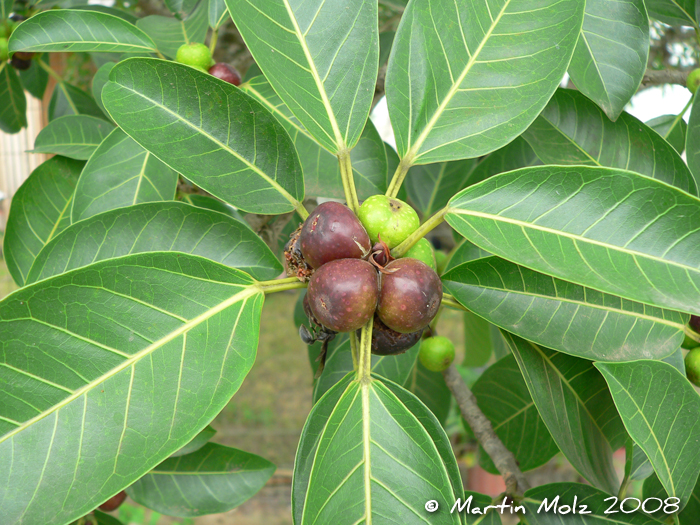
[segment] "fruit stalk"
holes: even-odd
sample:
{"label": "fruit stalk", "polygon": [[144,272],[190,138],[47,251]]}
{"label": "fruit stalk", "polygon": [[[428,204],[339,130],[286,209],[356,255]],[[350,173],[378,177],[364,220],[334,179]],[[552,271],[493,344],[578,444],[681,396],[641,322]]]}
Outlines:
{"label": "fruit stalk", "polygon": [[470,311],[457,301],[455,300],[453,296],[449,294],[443,293],[442,302],[440,303],[444,306],[451,307],[451,308],[465,311]]}
{"label": "fruit stalk", "polygon": [[350,155],[350,151],[346,150],[338,153],[338,158],[342,182],[347,205],[356,214],[356,216],[359,208],[359,201],[355,186]]}
{"label": "fruit stalk", "polygon": [[307,283],[302,282],[296,277],[289,277],[289,278],[258,282],[258,285],[262,291],[266,294],[307,287]]}
{"label": "fruit stalk", "polygon": [[357,376],[357,380],[361,382],[369,382],[371,377],[371,345],[373,322],[373,317],[371,317],[367,324],[362,327],[361,332],[358,365]]}
{"label": "fruit stalk", "polygon": [[530,488],[528,480],[519,468],[513,453],[507,449],[495,432],[491,423],[478,406],[476,399],[465,383],[459,372],[452,363],[443,373],[446,383],[457,403],[462,415],[469,425],[477,439],[492,460],[495,466],[505,481],[508,495],[513,496],[521,494]]}
{"label": "fruit stalk", "polygon": [[355,332],[351,332],[349,335],[350,338],[351,354],[353,362],[353,370],[358,371],[358,340]]}
{"label": "fruit stalk", "polygon": [[407,173],[411,166],[411,162],[406,162],[405,159],[402,159],[399,164],[393,176],[385,195],[391,198],[396,198],[405,178]]}
{"label": "fruit stalk", "polygon": [[399,258],[403,255],[416,243],[433,229],[443,222],[449,208],[445,207],[433,215],[396,247],[391,250],[391,255],[395,258]]}

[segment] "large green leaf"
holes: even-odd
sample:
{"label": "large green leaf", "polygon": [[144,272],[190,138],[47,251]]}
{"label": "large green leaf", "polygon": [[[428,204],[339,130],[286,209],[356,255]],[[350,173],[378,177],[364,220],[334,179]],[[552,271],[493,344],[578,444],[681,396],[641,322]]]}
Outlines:
{"label": "large green leaf", "polygon": [[257,493],[265,484],[275,471],[275,465],[260,456],[218,444],[208,443],[198,451],[182,456],[165,460],[128,488],[127,493],[135,501],[158,512],[171,516],[192,517],[225,512],[239,505]]}
{"label": "large green leaf", "polygon": [[691,26],[698,28],[696,8],[696,4],[694,0],[645,0],[645,4],[650,16],[670,25],[681,26],[679,25]]}
{"label": "large green leaf", "polygon": [[467,262],[483,258],[491,257],[492,254],[480,248],[466,239],[462,239],[449,256],[442,275],[443,275],[452,269]]}
{"label": "large green leaf", "polygon": [[464,338],[464,358],[461,364],[465,367],[478,368],[486,365],[494,354],[499,355],[497,352],[504,349],[505,344],[498,328],[470,311],[465,311],[463,314]]}
{"label": "large green leaf", "polygon": [[208,28],[208,1],[200,0],[195,10],[182,21],[172,17],[157,15],[150,15],[140,19],[136,23],[137,27],[151,38],[160,52],[169,57],[174,58],[180,46],[191,42],[203,42]]}
{"label": "large green leaf", "polygon": [[453,228],[483,249],[527,267],[569,281],[643,303],[692,313],[699,312],[698,291],[700,284],[700,199],[664,183],[630,172],[605,168],[548,166],[522,169],[492,177],[463,191],[451,200],[446,218]]}
{"label": "large green leaf", "polygon": [[234,86],[184,65],[160,60],[139,58],[122,61],[111,70],[110,81],[103,89],[103,101],[111,116],[125,132],[152,154],[208,192],[241,209],[255,213],[277,214],[293,211],[305,194],[301,169],[293,143],[284,129],[261,104]]}
{"label": "large green leaf", "polygon": [[209,442],[210,439],[216,434],[216,430],[209,425],[208,425],[189,442],[184,446],[169,456],[172,458],[190,454],[200,449]]}
{"label": "large green leaf", "polygon": [[[700,479],[694,489],[688,502],[678,516],[680,525],[695,525],[697,522],[697,517],[700,516]],[[658,498],[664,500],[667,498],[667,494],[663,486],[655,474],[646,480],[643,486],[643,498]],[[658,502],[649,502],[649,508],[654,509],[658,506]],[[661,519],[665,518],[666,514],[661,511],[657,516]]]}
{"label": "large green leaf", "polygon": [[[527,491],[523,503],[526,509],[527,523],[531,525],[560,525],[564,523],[568,525],[662,525],[660,522],[641,512],[627,513],[620,512],[620,505],[619,500],[615,506],[614,498],[607,493],[590,486],[576,483],[553,483],[534,488]],[[651,501],[646,507],[653,508],[659,503]],[[637,505],[632,501],[627,503],[625,508]]]}
{"label": "large green leaf", "polygon": [[624,0],[612,2],[604,0],[586,0],[585,16],[580,36],[568,70],[572,80],[579,90],[601,107],[611,120],[616,120],[638,88],[646,69],[649,50],[649,21],[643,0]]}
{"label": "large green leaf", "polygon": [[689,119],[685,143],[686,155],[688,166],[694,176],[700,180],[700,101],[700,97],[695,97],[693,103]]}
{"label": "large green leaf", "polygon": [[698,191],[692,175],[676,150],[650,128],[631,115],[623,113],[616,122],[611,122],[597,106],[577,91],[560,89],[555,94],[543,112],[523,135],[543,162],[550,164],[604,166],[633,171],[662,181],[694,194]]}
{"label": "large green leaf", "polygon": [[45,55],[31,61],[31,66],[27,69],[18,71],[23,88],[35,98],[42,101],[48,84],[49,77],[47,71],[39,65],[39,61],[41,61],[48,65],[48,55]]}
{"label": "large green leaf", "polygon": [[199,257],[173,253],[138,254],[101,262],[30,285],[11,294],[0,303],[0,357],[0,489],[4,522],[61,525],[86,513],[132,483],[191,440],[217,415],[235,392],[254,363],[263,297],[262,289],[245,273]]}
{"label": "large green leaf", "polygon": [[446,423],[449,413],[452,401],[452,394],[447,386],[441,373],[427,370],[419,360],[411,371],[403,386],[421,400],[431,411],[443,426]]}
{"label": "large green leaf", "polygon": [[323,0],[267,0],[263,2],[252,2],[248,0],[225,0],[230,14],[262,72],[290,110],[299,120],[312,137],[333,154],[342,153],[355,146],[365,126],[373,98],[378,69],[379,41],[378,36],[377,3],[373,1],[349,0],[342,2],[327,2]]}
{"label": "large green leaf", "polygon": [[9,49],[11,53],[19,51],[36,52],[154,52],[156,46],[149,36],[135,26],[119,17],[94,11],[60,9],[44,11],[36,14],[18,26],[13,32],[9,42]]}
{"label": "large green leaf", "polygon": [[525,130],[545,105],[558,85],[569,63],[582,25],[584,2],[577,0],[479,0],[458,3],[435,0],[415,0],[410,2],[402,18],[394,41],[386,77],[386,92],[390,116],[396,136],[397,149],[405,164],[424,164],[479,156],[504,146]]}
{"label": "large green leaf", "polygon": [[209,0],[208,13],[208,22],[210,27],[216,30],[226,21],[229,19],[228,10],[224,0]]}
{"label": "large green leaf", "polygon": [[92,81],[91,90],[93,96],[97,104],[105,115],[107,114],[106,108],[104,106],[101,96],[104,85],[108,82],[110,73],[112,69],[116,64],[112,62],[107,62],[100,67],[93,77]]}
{"label": "large green leaf", "polygon": [[62,116],[71,115],[88,115],[99,118],[105,119],[105,115],[90,94],[70,84],[63,82],[58,82],[54,88],[48,108],[48,112],[49,122]]}
{"label": "large green leaf", "polygon": [[684,330],[690,316],[626,300],[533,271],[497,257],[488,257],[465,263],[444,274],[442,278],[446,290],[468,309],[496,325],[538,344],[582,358],[600,361],[629,361],[639,359],[660,359],[674,353],[683,341]]}
{"label": "large green leaf", "polygon": [[681,115],[664,115],[654,118],[646,122],[646,124],[664,138],[680,154],[684,153],[688,125]]}
{"label": "large green leaf", "polygon": [[[197,0],[164,0],[167,7],[174,16],[178,18],[182,18],[189,14],[192,10],[197,4]],[[200,3],[206,3],[206,1]]]}
{"label": "large green leaf", "polygon": [[[449,468],[422,421],[411,412],[396,395],[378,380],[362,382],[353,381],[349,383],[332,408],[326,400],[335,401],[332,391],[318,403],[324,410],[312,411],[303,432],[298,454],[307,453],[306,459],[295,464],[294,511],[297,524],[318,523],[350,524],[361,522],[385,521],[389,515],[394,522],[408,525],[416,523],[461,523],[460,515],[447,512],[429,514],[424,507],[427,499],[436,499],[443,507],[453,504],[455,497],[450,472],[454,472],[454,457]],[[431,431],[442,434],[438,425],[432,425]]]}
{"label": "large green leaf", "polygon": [[504,336],[516,359],[536,407],[558,447],[580,474],[593,485],[611,494],[616,493],[619,485],[612,462],[612,451],[625,442],[624,430],[604,380],[591,362],[541,347],[504,331]]}
{"label": "large green leaf", "polygon": [[688,502],[700,474],[700,449],[697,445],[700,440],[700,397],[685,377],[672,365],[657,361],[639,361],[622,365],[615,363],[596,363],[606,380],[627,430],[634,441],[644,450],[667,493],[671,496],[680,498],[682,507]]}
{"label": "large green leaf", "polygon": [[72,223],[112,209],[148,202],[172,200],[175,194],[178,177],[176,173],[133,140],[117,127],[97,148],[91,156],[82,172],[76,189],[71,211]]}
{"label": "large green leaf", "polygon": [[[471,389],[482,411],[491,422],[494,430],[507,449],[513,453],[521,470],[526,471],[539,467],[551,459],[558,451],[557,447],[538,412],[514,356],[510,354],[490,366],[479,378]],[[492,474],[500,474],[490,458],[480,446],[479,460],[482,467]]]}
{"label": "large green leaf", "polygon": [[114,130],[114,126],[102,119],[86,115],[66,115],[52,121],[40,131],[35,140],[33,153],[52,153],[79,160],[87,160],[110,132]]}
{"label": "large green leaf", "polygon": [[491,153],[478,163],[473,172],[470,181],[474,184],[492,176],[501,173],[525,167],[538,165],[542,164],[529,144],[522,137],[518,137],[505,146]]}
{"label": "large green leaf", "polygon": [[178,202],[158,202],[141,204],[109,211],[74,224],[55,236],[39,254],[27,276],[27,284],[99,261],[137,253],[169,251],[193,254],[239,269],[260,280],[273,279],[283,271],[282,266],[266,244],[244,223],[219,213]]}
{"label": "large green leaf", "polygon": [[180,200],[194,206],[219,212],[234,218],[240,222],[250,227],[250,225],[245,220],[244,215],[235,208],[229,205],[224,203],[220,200],[206,195],[196,194],[184,194]]}
{"label": "large green leaf", "polygon": [[[294,142],[303,169],[306,195],[345,199],[339,167],[338,159],[319,145],[287,107],[263,76],[256,76],[242,85],[241,89],[261,102],[277,119],[287,131]],[[372,122],[368,120],[362,135],[350,154],[356,188],[360,201],[370,196],[386,192],[388,171],[384,144]]]}
{"label": "large green leaf", "polygon": [[8,62],[0,62],[0,131],[11,134],[19,132],[23,128],[27,126],[26,111],[26,97],[20,80],[14,68],[10,66]]}
{"label": "large green leaf", "polygon": [[414,206],[424,217],[428,217],[444,207],[453,195],[465,187],[477,181],[472,181],[472,174],[477,164],[477,159],[469,159],[460,161],[446,162],[416,166],[409,170],[405,184],[409,198]]}
{"label": "large green leaf", "polygon": [[30,174],[14,195],[4,238],[3,251],[8,270],[17,284],[23,286],[29,270],[37,256],[45,245],[70,224],[70,206],[76,184],[84,163],[63,157],[56,156],[43,163]]}

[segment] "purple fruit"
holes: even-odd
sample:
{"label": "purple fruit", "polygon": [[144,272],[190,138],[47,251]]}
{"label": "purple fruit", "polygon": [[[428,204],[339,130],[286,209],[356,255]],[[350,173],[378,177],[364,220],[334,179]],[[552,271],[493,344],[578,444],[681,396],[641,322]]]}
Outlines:
{"label": "purple fruit", "polygon": [[[397,332],[386,326],[379,318],[375,313],[374,318],[371,345],[371,354],[385,356],[402,354],[417,344],[421,337],[423,330],[419,330],[411,333],[403,333]],[[359,330],[356,337],[360,337]]]}
{"label": "purple fruit", "polygon": [[241,77],[238,71],[232,66],[226,63],[219,62],[209,68],[208,72],[213,76],[225,81],[236,86],[240,86],[241,82]]}

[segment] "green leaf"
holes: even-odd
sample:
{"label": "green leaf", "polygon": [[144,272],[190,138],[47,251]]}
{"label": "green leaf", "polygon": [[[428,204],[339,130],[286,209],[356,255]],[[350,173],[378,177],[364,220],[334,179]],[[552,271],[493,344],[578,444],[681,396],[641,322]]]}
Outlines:
{"label": "green leaf", "polygon": [[299,207],[304,195],[303,177],[294,145],[285,130],[263,106],[234,86],[184,65],[160,60],[139,58],[126,60],[115,66],[110,75],[110,81],[103,90],[103,101],[114,121],[138,143],[173,169],[213,195],[241,209],[252,213],[281,214]]}
{"label": "green leaf", "polygon": [[155,252],[104,261],[27,286],[6,297],[0,304],[0,329],[1,383],[7,387],[0,393],[0,492],[4,493],[3,519],[10,523],[21,522],[61,525],[83,515],[114,494],[128,486],[194,438],[225,406],[253,365],[258,339],[259,322],[264,295],[254,281],[243,272],[191,255]]}
{"label": "green leaf", "polygon": [[151,38],[159,51],[168,57],[175,58],[179,46],[192,42],[203,42],[208,28],[208,1],[200,0],[194,11],[182,21],[168,16],[154,15],[147,16],[138,20],[136,26]]}
{"label": "green leaf", "polygon": [[33,153],[53,153],[78,160],[87,160],[104,139],[115,129],[113,125],[101,119],[87,115],[67,115],[53,120],[39,132],[35,140]]}
{"label": "green leaf", "polygon": [[645,72],[649,53],[649,21],[643,0],[624,0],[612,2],[604,0],[587,0],[582,30],[568,70],[573,82],[581,92],[596,103],[612,121],[617,119],[626,105],[638,89]]}
{"label": "green leaf", "polygon": [[387,72],[386,93],[390,116],[395,133],[398,153],[406,164],[425,164],[480,156],[506,145],[525,130],[544,107],[561,80],[569,63],[582,25],[584,3],[577,0],[479,0],[463,3],[446,3],[439,0],[411,1],[402,18],[395,38]]}
{"label": "green leaf", "polygon": [[632,438],[644,450],[669,496],[681,498],[681,508],[688,502],[700,473],[700,449],[696,446],[700,439],[700,397],[688,380],[671,365],[657,361],[639,361],[622,365],[614,363],[595,363],[607,382],[626,428]]}
{"label": "green leaf", "polygon": [[684,152],[688,125],[685,120],[677,115],[662,115],[646,122],[646,124],[664,138],[668,143],[672,145],[679,155]]}
{"label": "green leaf", "polygon": [[[181,197],[181,201],[197,207],[203,208],[219,212],[234,218],[245,225],[249,226],[245,219],[243,214],[233,207],[215,198],[206,195],[194,194],[187,194]],[[272,276],[271,276],[265,279],[272,279]]]}
{"label": "green leaf", "polygon": [[0,20],[4,20],[8,18],[12,11],[14,0],[0,0]]}
{"label": "green leaf", "polygon": [[114,517],[108,514],[98,511],[100,510],[95,510],[93,514],[97,521],[97,525],[123,525],[121,521]]}
{"label": "green leaf", "polygon": [[130,23],[114,15],[92,11],[61,9],[40,12],[25,21],[14,30],[9,41],[9,49],[11,53],[19,51],[35,52],[155,52],[155,45],[148,35]]}
{"label": "green leaf", "polygon": [[107,62],[100,67],[93,77],[92,82],[91,90],[94,98],[101,111],[107,116],[108,113],[102,101],[102,90],[109,79],[110,72],[116,64],[113,62]]}
{"label": "green leaf", "polygon": [[446,423],[452,401],[452,394],[447,386],[441,373],[429,371],[418,360],[403,386],[419,398],[431,411],[442,425]]}
{"label": "green leaf", "polygon": [[689,119],[685,143],[686,156],[689,169],[700,181],[700,101],[700,97],[695,97],[693,103]]}
{"label": "green leaf", "polygon": [[76,189],[71,212],[72,223],[112,209],[148,202],[166,201],[174,198],[178,178],[177,174],[137,143],[120,129],[116,127],[93,153],[83,170]]}
{"label": "green leaf", "polygon": [[581,94],[573,90],[559,89],[545,109],[523,136],[530,144],[540,159],[547,164],[603,166],[633,171],[667,183],[693,194],[697,194],[697,187],[692,175],[678,153],[656,133],[640,121],[626,113],[621,114],[616,122],[611,122],[597,106]]}
{"label": "green leaf", "polygon": [[228,10],[224,0],[209,0],[208,11],[208,22],[210,27],[215,30],[219,28],[223,23],[229,19]]}
{"label": "green leaf", "polygon": [[491,153],[478,163],[469,179],[475,184],[492,176],[501,173],[514,170],[520,168],[538,165],[542,164],[529,144],[522,137],[518,137],[505,146]]}
{"label": "green leaf", "polygon": [[6,133],[13,134],[18,132],[23,128],[27,126],[26,111],[26,97],[19,77],[13,67],[9,66],[9,62],[0,62],[0,130]]}
{"label": "green leaf", "polygon": [[496,347],[506,347],[498,328],[471,312],[465,311],[463,314],[463,319],[465,342],[464,341],[465,355],[461,365],[465,367],[477,368],[486,365],[494,353]]}
{"label": "green leaf", "polygon": [[[526,509],[527,521],[528,525],[559,525],[563,523],[593,525],[662,525],[658,521],[644,514],[640,511],[629,514],[620,512],[619,501],[615,508],[607,512],[613,502],[613,498],[607,493],[587,485],[568,483],[554,483],[537,487],[526,491],[523,503]],[[552,505],[555,501],[558,511],[557,513]],[[583,518],[581,511],[589,512]],[[654,506],[656,502],[650,502],[649,506]],[[625,505],[637,505],[633,502]],[[576,513],[571,512],[575,507]]]}
{"label": "green leaf", "polygon": [[[695,525],[697,522],[697,518],[700,514],[700,480],[696,485],[687,504],[678,515],[680,525]],[[654,475],[646,479],[643,488],[643,498],[658,498],[664,500],[667,498],[667,494],[657,476]],[[666,514],[662,511],[656,514],[660,520],[665,518]],[[655,502],[654,507],[650,501],[650,507],[655,509],[659,502]]]}
{"label": "green leaf", "polygon": [[[513,354],[509,354],[489,367],[479,378],[471,389],[482,411],[491,422],[494,430],[507,449],[513,453],[522,471],[530,470],[545,464],[559,451],[537,410]],[[480,465],[487,471],[496,475],[500,474],[490,458],[480,446],[479,453]]]}
{"label": "green leaf", "polygon": [[[390,516],[395,523],[461,523],[460,515],[447,512],[431,514],[424,509],[425,501],[435,499],[444,507],[453,503],[455,497],[450,476],[451,468],[445,464],[431,436],[417,417],[385,386],[376,379],[362,383],[352,381],[346,388],[331,411],[325,410],[327,417],[320,421],[316,412],[310,413],[303,435],[311,428],[318,443],[303,466],[311,465],[308,481],[304,491],[293,489],[295,515],[301,516],[296,523],[349,523],[381,521]],[[295,467],[295,481],[302,466],[298,461]],[[436,424],[432,430],[440,432]]]}
{"label": "green leaf", "polygon": [[650,305],[693,313],[699,311],[697,298],[700,278],[697,262],[700,258],[700,199],[662,182],[633,173],[614,169],[576,166],[568,167],[547,166],[523,169],[495,176],[465,190],[452,199],[446,219],[453,228],[483,249],[527,267],[575,283]]}
{"label": "green leaf", "polygon": [[42,101],[48,84],[48,72],[39,65],[39,60],[48,63],[48,56],[43,56],[36,59],[32,60],[29,69],[18,71],[23,88],[27,91],[35,98]]}
{"label": "green leaf", "polygon": [[653,468],[646,455],[642,449],[635,443],[633,443],[632,463],[630,470],[630,479],[635,480],[644,480],[654,473]]}
{"label": "green leaf", "polygon": [[19,286],[24,286],[27,274],[35,259],[45,245],[70,224],[70,206],[76,184],[84,163],[63,157],[56,156],[43,163],[30,174],[14,195],[4,238],[3,252],[8,269],[14,280]]}
{"label": "green leaf", "polygon": [[[345,199],[341,178],[338,159],[319,145],[287,107],[263,76],[256,76],[242,85],[241,89],[258,100],[271,112],[287,131],[294,142],[303,169],[306,195]],[[372,122],[368,119],[362,135],[350,154],[357,192],[360,200],[365,199],[372,195],[386,192],[388,171],[384,144]]]}
{"label": "green leaf", "polygon": [[98,261],[120,257],[130,254],[160,251],[170,251],[197,255],[243,271],[260,280],[273,279],[282,272],[282,266],[263,240],[246,225],[228,216],[179,202],[162,202],[141,204],[117,209],[100,214],[74,224],[55,236],[35,260],[27,277],[28,284],[73,269],[83,267]]}
{"label": "green leaf", "polygon": [[238,506],[256,494],[265,484],[275,471],[276,466],[264,458],[240,450],[213,443],[208,443],[198,451],[181,457],[167,459],[129,487],[126,491],[134,501],[163,514],[181,517],[191,517],[226,512]]}
{"label": "green leaf", "polygon": [[380,68],[386,64],[388,60],[391,50],[395,36],[395,31],[386,31],[379,34],[379,40],[380,47],[379,60],[379,66]]}
{"label": "green leaf", "polygon": [[[180,19],[190,13],[197,4],[197,0],[164,0],[167,7],[174,16]],[[205,3],[206,5],[206,1],[200,3]]]}
{"label": "green leaf", "polygon": [[591,362],[564,354],[536,345],[507,332],[502,332],[513,353],[540,415],[560,450],[579,473],[593,485],[611,494],[616,493],[619,485],[612,461],[612,451],[625,443],[626,437],[605,382]]}
{"label": "green leaf", "polygon": [[226,0],[229,12],[259,67],[286,105],[315,140],[334,155],[353,148],[360,138],[368,117],[373,97],[378,68],[379,45],[376,1],[348,0],[342,3],[319,0],[267,0],[263,2],[251,2],[247,0]]}
{"label": "green leaf", "polygon": [[413,205],[424,217],[428,217],[444,207],[453,195],[462,189],[474,183],[471,176],[477,164],[477,159],[470,159],[461,161],[445,162],[411,167],[409,171],[405,183],[408,195]]}
{"label": "green leaf", "polygon": [[528,340],[561,352],[596,361],[628,361],[640,359],[660,359],[675,353],[683,340],[685,326],[689,320],[688,316],[675,311],[665,310],[626,300],[533,271],[497,257],[488,257],[462,264],[443,275],[443,284],[447,291],[469,310],[498,326]]}
{"label": "green leaf", "polygon": [[195,452],[199,450],[210,441],[211,438],[216,434],[216,430],[209,425],[208,425],[188,443],[180,449],[169,456],[172,458],[183,456]]}
{"label": "green leaf", "polygon": [[454,268],[464,263],[478,259],[490,257],[493,255],[492,254],[483,250],[474,244],[464,238],[450,255],[442,275],[445,274]]}
{"label": "green leaf", "polygon": [[134,25],[138,19],[133,13],[120,8],[113,7],[97,4],[82,4],[71,6],[71,9],[76,9],[110,14],[118,17]]}
{"label": "green leaf", "polygon": [[690,25],[696,28],[698,27],[695,0],[644,0],[647,9],[651,17],[673,26]]}
{"label": "green leaf", "polygon": [[98,118],[105,119],[105,115],[90,94],[72,85],[62,82],[60,82],[55,85],[51,99],[49,103],[48,112],[49,122],[62,116],[80,114],[93,116]]}

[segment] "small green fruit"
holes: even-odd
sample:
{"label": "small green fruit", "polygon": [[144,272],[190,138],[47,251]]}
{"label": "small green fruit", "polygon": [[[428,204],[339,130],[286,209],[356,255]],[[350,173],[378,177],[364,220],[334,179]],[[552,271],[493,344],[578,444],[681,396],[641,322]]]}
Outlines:
{"label": "small green fruit", "polygon": [[700,85],[700,69],[696,69],[691,71],[686,81],[686,85],[688,89],[694,94],[697,90]]}
{"label": "small green fruit", "polygon": [[453,344],[447,337],[441,336],[434,336],[426,339],[422,341],[419,352],[419,359],[422,365],[427,369],[434,372],[441,372],[447,369],[453,361],[455,357],[455,349]]}
{"label": "small green fruit", "polygon": [[401,200],[390,198],[384,195],[374,195],[365,200],[358,210],[358,217],[369,234],[372,243],[376,243],[380,239],[387,244],[390,249],[398,245],[403,241],[420,226],[420,220],[414,209]]}
{"label": "small green fruit", "polygon": [[0,38],[0,61],[4,61],[8,60],[9,57],[8,42],[7,38]]}
{"label": "small green fruit", "polygon": [[685,360],[686,373],[688,380],[696,386],[700,386],[700,347],[698,347],[693,349],[686,355]]}
{"label": "small green fruit", "polygon": [[176,54],[176,61],[188,65],[202,69],[206,71],[208,70],[212,58],[211,53],[208,47],[201,43],[190,43],[188,44],[183,44],[178,50]]}
{"label": "small green fruit", "polygon": [[444,252],[440,250],[435,250],[434,254],[436,262],[437,272],[440,276],[444,272],[448,259],[448,255]]}
{"label": "small green fruit", "polygon": [[422,238],[407,251],[404,256],[417,259],[423,262],[434,270],[438,269],[437,267],[431,243],[426,238]]}

